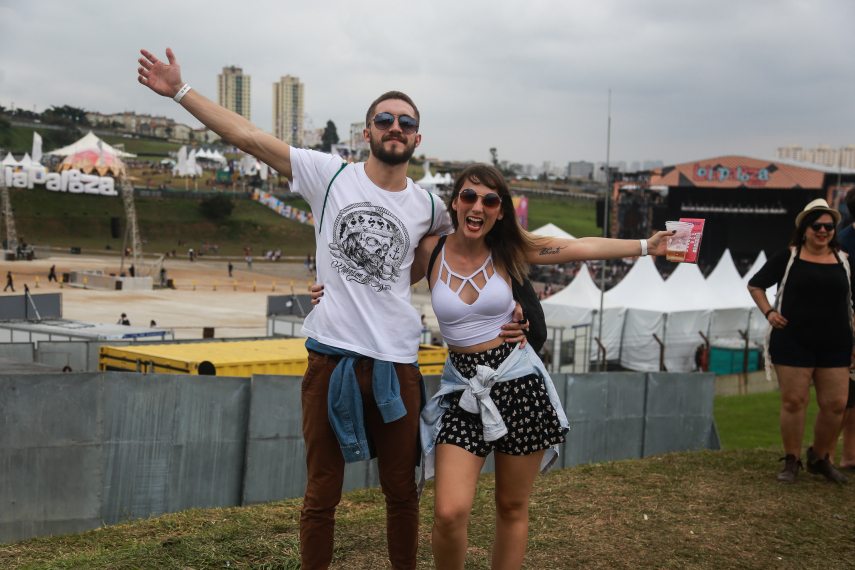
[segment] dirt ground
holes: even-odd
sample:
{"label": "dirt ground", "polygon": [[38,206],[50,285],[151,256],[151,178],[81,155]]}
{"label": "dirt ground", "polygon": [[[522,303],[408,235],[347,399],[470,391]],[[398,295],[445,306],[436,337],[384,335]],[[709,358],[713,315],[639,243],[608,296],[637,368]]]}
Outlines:
{"label": "dirt ground", "polygon": [[[159,328],[174,329],[176,339],[202,338],[203,327],[214,327],[216,338],[267,336],[266,308],[268,295],[290,295],[292,281],[295,294],[306,294],[314,280],[301,262],[293,261],[265,262],[256,258],[250,270],[243,259],[233,258],[234,270],[232,279],[228,277],[228,258],[210,259],[192,262],[182,258],[164,260],[168,278],[175,281],[176,289],[145,291],[109,291],[63,286],[47,280],[50,267],[55,264],[57,276],[73,270],[98,269],[118,275],[121,260],[119,255],[60,255],[29,261],[0,262],[0,277],[5,287],[7,271],[13,273],[15,293],[0,291],[0,295],[22,294],[24,283],[29,286],[31,293],[62,292],[63,318],[104,323],[115,323],[124,311],[133,326],[147,327],[153,319]],[[413,305],[427,316],[428,324],[436,325],[426,288],[422,282],[413,298]],[[146,257],[146,263],[151,264],[154,260]]]}

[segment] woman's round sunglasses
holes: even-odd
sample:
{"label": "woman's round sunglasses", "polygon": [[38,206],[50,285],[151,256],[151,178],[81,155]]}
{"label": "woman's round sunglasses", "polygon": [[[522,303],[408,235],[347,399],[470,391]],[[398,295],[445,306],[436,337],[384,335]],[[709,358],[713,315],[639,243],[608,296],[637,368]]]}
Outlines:
{"label": "woman's round sunglasses", "polygon": [[814,232],[818,232],[823,228],[828,232],[834,231],[835,227],[833,223],[822,223],[814,222],[810,226]]}
{"label": "woman's round sunglasses", "polygon": [[397,116],[387,112],[377,113],[372,120],[374,124],[379,130],[384,131],[392,127],[396,118],[403,133],[409,135],[417,132],[419,124],[416,119],[407,115],[401,115]]}
{"label": "woman's round sunglasses", "polygon": [[[492,192],[480,197],[484,208],[489,209],[493,209],[498,208],[501,203],[501,197],[497,194]],[[472,205],[476,203],[479,196],[475,190],[471,188],[465,188],[459,192],[459,198],[461,202],[467,205]]]}

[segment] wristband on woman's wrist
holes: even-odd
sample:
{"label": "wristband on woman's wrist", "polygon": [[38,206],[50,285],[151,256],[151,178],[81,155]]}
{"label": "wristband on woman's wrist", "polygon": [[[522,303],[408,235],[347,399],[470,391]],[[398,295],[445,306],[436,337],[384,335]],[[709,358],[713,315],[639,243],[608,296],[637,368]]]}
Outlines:
{"label": "wristband on woman's wrist", "polygon": [[185,83],[182,87],[176,94],[173,98],[176,103],[180,103],[180,102],[183,97],[191,88],[189,85]]}
{"label": "wristband on woman's wrist", "polygon": [[647,240],[645,239],[640,239],[641,251],[641,256],[647,256],[648,254],[648,247]]}
{"label": "wristband on woman's wrist", "polygon": [[770,308],[765,314],[765,319],[766,317],[768,321],[769,315],[772,312],[777,312],[774,308]]}

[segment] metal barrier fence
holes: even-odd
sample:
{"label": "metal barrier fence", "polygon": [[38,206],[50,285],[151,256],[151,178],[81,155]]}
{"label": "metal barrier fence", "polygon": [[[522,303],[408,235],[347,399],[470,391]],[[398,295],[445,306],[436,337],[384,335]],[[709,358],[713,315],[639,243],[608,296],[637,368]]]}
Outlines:
{"label": "metal barrier fence", "polygon": [[[100,372],[67,374],[0,375],[0,474],[0,543],[44,535],[78,532],[130,518],[147,517],[190,508],[233,507],[302,496],[306,482],[300,398],[301,377],[260,375],[246,378]],[[567,413],[571,428],[556,467],[567,467],[589,462],[637,458],[665,452],[720,448],[713,416],[713,374],[606,373],[553,376],[554,383]],[[376,460],[347,465],[344,490],[379,485]],[[436,391],[440,378],[433,376],[425,378],[429,395]],[[490,458],[483,471],[492,471],[494,463]]]}

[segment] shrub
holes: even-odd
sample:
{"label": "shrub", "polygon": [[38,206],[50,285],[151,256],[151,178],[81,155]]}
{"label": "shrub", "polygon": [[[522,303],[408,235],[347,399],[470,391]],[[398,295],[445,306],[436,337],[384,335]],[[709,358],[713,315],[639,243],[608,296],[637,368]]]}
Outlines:
{"label": "shrub", "polygon": [[231,199],[226,194],[220,194],[210,198],[203,199],[200,204],[200,209],[203,216],[213,221],[220,221],[224,220],[230,216],[235,206]]}

